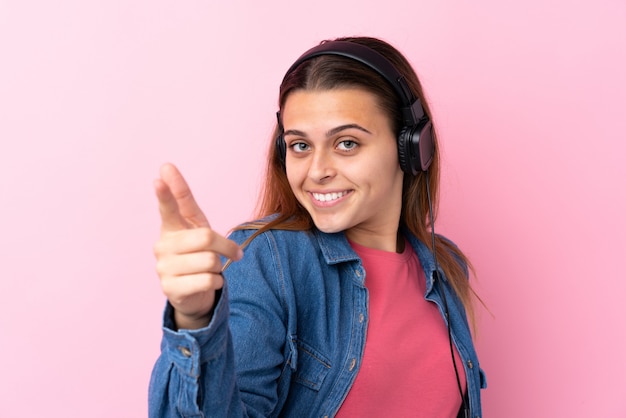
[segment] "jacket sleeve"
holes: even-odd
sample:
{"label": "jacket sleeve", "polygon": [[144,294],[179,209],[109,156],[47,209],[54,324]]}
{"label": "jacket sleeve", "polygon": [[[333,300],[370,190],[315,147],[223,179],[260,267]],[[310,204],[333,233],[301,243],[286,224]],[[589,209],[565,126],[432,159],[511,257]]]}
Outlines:
{"label": "jacket sleeve", "polygon": [[267,417],[276,412],[278,397],[277,388],[284,364],[285,329],[278,289],[273,285],[275,269],[271,264],[272,257],[255,256],[255,249],[248,247],[244,259],[229,266],[225,284],[210,323],[207,327],[196,330],[175,330],[171,307],[168,303],[165,311],[161,352],[153,369],[149,389],[149,418],[218,416],[223,417]]}

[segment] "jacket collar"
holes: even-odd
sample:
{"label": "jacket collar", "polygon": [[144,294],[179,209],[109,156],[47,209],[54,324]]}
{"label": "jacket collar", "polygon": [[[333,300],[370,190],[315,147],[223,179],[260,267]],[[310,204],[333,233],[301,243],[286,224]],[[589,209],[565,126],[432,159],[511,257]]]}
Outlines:
{"label": "jacket collar", "polygon": [[[330,265],[351,261],[358,261],[359,257],[351,247],[344,232],[334,233],[324,233],[314,228],[313,232],[319,243],[320,249],[327,264]],[[428,247],[405,228],[402,231],[416,253],[425,273],[426,281],[426,294],[431,293],[434,283],[433,278],[433,274],[435,270],[435,262],[432,254]],[[439,267],[439,276],[445,280],[442,269]]]}
{"label": "jacket collar", "polygon": [[350,245],[344,232],[334,233],[324,233],[315,228],[313,231],[317,239],[322,253],[327,264],[332,265],[349,261],[359,260],[358,256]]}

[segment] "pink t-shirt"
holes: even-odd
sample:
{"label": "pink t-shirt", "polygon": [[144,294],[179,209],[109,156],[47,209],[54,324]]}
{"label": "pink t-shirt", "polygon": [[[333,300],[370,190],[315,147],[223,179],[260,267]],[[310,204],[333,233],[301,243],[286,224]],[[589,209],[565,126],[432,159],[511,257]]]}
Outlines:
{"label": "pink t-shirt", "polygon": [[[418,259],[410,244],[406,242],[405,251],[401,254],[367,248],[351,242],[353,248],[361,258],[366,272],[365,284],[369,293],[369,319],[366,342],[362,364],[354,383],[336,417],[436,417],[455,418],[461,406],[461,400],[451,357],[447,329],[437,306],[425,300],[425,275]],[[464,391],[466,383],[462,362],[455,350],[455,356]]]}

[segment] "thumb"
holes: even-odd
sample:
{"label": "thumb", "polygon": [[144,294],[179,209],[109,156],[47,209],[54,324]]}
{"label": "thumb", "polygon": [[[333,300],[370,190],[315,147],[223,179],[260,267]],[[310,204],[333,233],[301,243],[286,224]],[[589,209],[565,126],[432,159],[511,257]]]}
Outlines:
{"label": "thumb", "polygon": [[207,219],[197,203],[186,181],[178,169],[172,164],[167,163],[162,166],[160,172],[162,182],[166,185],[177,206],[178,213],[189,226],[198,227],[211,227]]}

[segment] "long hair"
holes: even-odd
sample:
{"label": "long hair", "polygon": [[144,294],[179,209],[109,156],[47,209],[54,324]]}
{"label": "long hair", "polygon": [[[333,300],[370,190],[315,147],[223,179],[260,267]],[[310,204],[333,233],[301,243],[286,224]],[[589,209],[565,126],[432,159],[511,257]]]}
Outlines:
{"label": "long hair", "polygon": [[[348,88],[360,88],[376,96],[380,107],[390,118],[394,131],[397,135],[402,127],[401,102],[396,93],[386,80],[370,68],[351,59],[333,55],[323,55],[305,61],[286,76],[280,87],[278,106],[281,111],[289,94],[297,90],[328,90]],[[262,232],[270,229],[309,230],[315,226],[308,212],[300,205],[290,187],[283,163],[274,140],[281,132],[281,127],[277,124],[270,144],[265,179],[256,210],[257,219],[270,219],[241,225],[235,229],[258,229],[244,244],[244,246]],[[430,207],[434,208],[432,218],[436,218],[439,196],[440,159],[438,149],[436,132],[433,132],[434,156],[427,176],[423,171],[414,176],[405,173],[402,194],[402,207],[400,223],[432,250]],[[462,303],[472,323],[474,323],[473,293],[467,278],[467,269],[472,270],[470,262],[460,249],[442,237],[436,236],[434,242],[439,264]],[[403,76],[416,96],[421,99],[424,110],[430,118],[431,114],[417,75],[405,57],[391,45],[379,39],[368,37],[344,37],[335,40],[362,44],[376,51],[388,59]],[[428,187],[430,191],[431,205],[428,200]]]}

